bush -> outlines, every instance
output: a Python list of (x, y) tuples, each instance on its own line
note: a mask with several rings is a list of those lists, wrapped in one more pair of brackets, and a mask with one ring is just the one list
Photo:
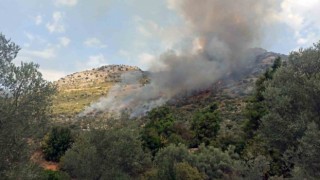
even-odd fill
[(216, 136), (220, 128), (220, 124), (221, 120), (220, 116), (217, 110), (219, 106), (215, 103), (213, 104), (207, 108), (201, 111), (196, 113), (193, 118), (192, 125), (191, 123), (191, 128), (195, 133), (195, 140), (194, 145), (197, 146), (201, 144), (202, 143), (206, 143), (204, 144), (208, 145), (212, 139)]
[(58, 171), (45, 170), (43, 174), (44, 174), (43, 177), (43, 179), (50, 180), (69, 180), (71, 179), (68, 174), (64, 172)]
[(156, 154), (155, 161), (156, 166), (158, 170), (158, 174), (157, 175), (158, 179), (175, 179), (176, 177), (175, 163), (187, 162), (191, 161), (191, 157), (186, 146), (184, 145), (177, 145), (179, 146), (174, 145), (170, 145), (167, 147), (162, 149)]
[(58, 162), (60, 159), (64, 154), (71, 146), (73, 142), (73, 138), (71, 134), (71, 130), (67, 128), (63, 127), (54, 127), (44, 138), (44, 139), (42, 143), (42, 149), (46, 160)]
[(173, 116), (173, 115), (168, 107), (162, 107), (154, 109), (148, 113), (148, 119), (149, 121), (144, 128), (141, 134), (141, 137), (143, 144), (144, 147), (150, 149), (153, 154), (153, 155), (161, 148), (168, 144), (168, 140), (169, 136), (173, 133), (173, 127), (175, 120)]
[(199, 148), (191, 153), (185, 145), (171, 145), (167, 147), (162, 149), (157, 153), (154, 161), (157, 169), (157, 179), (189, 179), (186, 177), (190, 177), (192, 179), (218, 179), (225, 178), (234, 179), (238, 174), (242, 173), (241, 161), (235, 158), (238, 158), (237, 154), (234, 154), (234, 149), (229, 148), (229, 151), (224, 152), (220, 149), (209, 146), (205, 147), (203, 143)]
[(240, 163), (242, 163), (234, 158), (237, 157), (237, 154), (233, 154), (234, 150), (230, 149), (230, 151), (223, 152), (221, 149), (210, 146), (205, 147), (203, 143), (199, 148), (198, 151), (193, 154), (193, 161), (190, 163), (195, 167), (201, 172), (206, 175), (208, 179), (220, 179), (226, 177), (230, 177), (230, 179), (233, 179), (239, 171), (241, 171)]
[(198, 169), (193, 167), (189, 164), (185, 162), (181, 163), (176, 163), (174, 167), (176, 172), (175, 177), (178, 180), (199, 180), (204, 179), (203, 175), (198, 171)]
[(145, 172), (145, 170), (151, 166), (151, 156), (143, 151), (139, 137), (136, 132), (131, 129), (125, 128), (120, 129), (104, 130), (94, 130), (89, 132), (85, 132), (78, 137), (71, 149), (68, 150), (61, 160), (62, 169), (68, 172), (73, 178), (90, 179), (110, 179), (111, 176), (115, 179), (128, 179), (136, 177)]

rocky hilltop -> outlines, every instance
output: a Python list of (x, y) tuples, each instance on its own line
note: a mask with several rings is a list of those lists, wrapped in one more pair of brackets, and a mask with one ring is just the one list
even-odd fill
[(77, 72), (66, 76), (66, 77), (62, 78), (55, 82), (57, 85), (59, 89), (65, 89), (82, 88), (94, 86), (103, 83), (109, 83), (107, 82), (113, 83), (120, 82), (121, 80), (121, 75), (126, 72), (135, 71), (141, 71), (141, 69), (135, 66), (121, 65), (106, 65), (108, 66), (104, 66), (90, 70), (83, 71), (81, 72)]

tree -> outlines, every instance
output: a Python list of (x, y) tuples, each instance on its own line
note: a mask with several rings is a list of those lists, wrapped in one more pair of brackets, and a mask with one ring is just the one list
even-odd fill
[(153, 155), (162, 147), (163, 147), (168, 144), (168, 140), (169, 138), (173, 133), (173, 128), (175, 120), (173, 115), (168, 107), (164, 106), (159, 108), (154, 109), (148, 113), (148, 121), (143, 130), (141, 134), (141, 137), (143, 144), (144, 147), (150, 149), (153, 154)]
[(187, 180), (185, 179), (192, 180), (200, 180), (204, 179), (203, 175), (199, 172), (197, 168), (193, 167), (188, 163), (184, 162), (180, 163), (176, 163), (174, 167), (176, 173), (175, 174), (176, 179), (179, 180)]
[(66, 150), (70, 148), (73, 142), (73, 138), (70, 129), (65, 127), (53, 127), (49, 133), (45, 136), (43, 141), (42, 144), (42, 149), (44, 153), (45, 157), (46, 160), (58, 162), (62, 156), (63, 156), (66, 151)]
[(223, 179), (221, 178), (229, 179), (233, 179), (238, 176), (239, 171), (239, 175), (242, 170), (240, 165), (241, 161), (238, 160), (238, 155), (234, 153), (234, 148), (230, 147), (227, 151), (222, 151), (221, 149), (213, 147), (214, 146), (205, 146), (204, 144), (200, 145), (198, 151), (195, 152), (192, 156), (192, 161), (189, 163), (194, 167), (196, 167), (199, 171), (200, 172), (206, 175), (207, 179)]
[(290, 147), (297, 147), (299, 139), (303, 136), (309, 122), (316, 122), (319, 126), (320, 122), (319, 120), (320, 114), (320, 83), (319, 85), (320, 77), (320, 43), (319, 43), (313, 47), (304, 50), (302, 49), (297, 52), (294, 52), (290, 54), (287, 64), (278, 70), (275, 74), (272, 80), (266, 81), (266, 89), (264, 93), (265, 102), (268, 108), (268, 114), (262, 118), (262, 125), (261, 132), (272, 147), (274, 147), (282, 153), (286, 151)]
[(272, 79), (274, 74), (281, 66), (281, 58), (279, 57), (277, 58), (276, 58), (271, 68), (272, 69), (267, 69), (265, 73), (256, 81), (255, 86), (255, 93), (251, 96), (249, 101), (246, 107), (245, 114), (248, 119), (248, 120), (245, 125), (244, 130), (247, 134), (247, 138), (249, 139), (253, 138), (254, 134), (258, 130), (261, 123), (261, 118), (265, 115), (267, 114), (267, 107), (264, 102), (265, 98), (264, 98), (263, 94), (266, 88), (265, 86), (265, 82)]
[(295, 168), (300, 170), (303, 177), (319, 179), (320, 177), (320, 161), (319, 157), (320, 147), (320, 133), (319, 128), (317, 124), (313, 122), (311, 122), (308, 126), (303, 137), (299, 140), (299, 143), (298, 148), (294, 155), (294, 158)]
[(156, 168), (158, 169), (157, 178), (160, 179), (176, 179), (177, 172), (175, 166), (177, 163), (190, 162), (192, 161), (191, 156), (186, 146), (181, 144), (177, 146), (172, 144), (162, 149), (156, 154), (155, 159)]
[(16, 44), (6, 39), (4, 35), (0, 34), (0, 176), (5, 177), (10, 171), (15, 169), (24, 162), (28, 162), (29, 159), (28, 154), (31, 142), (35, 140), (39, 134), (43, 133), (46, 126), (45, 125), (48, 119), (48, 113), (51, 103), (51, 97), (55, 91), (53, 84), (43, 79), (41, 74), (38, 70), (39, 66), (33, 63), (23, 63), (19, 66), (17, 66), (12, 62), (16, 57), (20, 49)]
[(197, 146), (201, 144), (202, 143), (206, 143), (204, 144), (208, 145), (212, 139), (216, 136), (220, 128), (220, 125), (221, 119), (217, 110), (219, 106), (215, 103), (202, 111), (197, 112), (194, 116), (193, 119), (191, 126), (191, 131), (192, 129), (195, 133), (195, 146)]
[[(297, 157), (290, 157), (289, 159), (298, 157), (298, 162), (304, 162), (303, 158), (311, 163), (309, 167), (303, 165), (302, 168), (308, 168), (319, 170), (317, 164), (314, 164), (305, 157), (311, 157), (313, 156), (311, 152), (315, 151), (317, 147), (308, 145), (312, 140), (315, 145), (319, 136), (316, 134), (310, 136), (310, 131), (313, 132), (319, 131), (320, 119), (320, 65), (320, 42), (309, 49), (301, 49), (297, 52), (292, 52), (290, 55), (287, 63), (277, 70), (272, 79), (265, 82), (266, 89), (263, 94), (268, 112), (261, 120), (261, 125), (259, 129), (260, 134), (266, 142), (270, 151), (277, 155), (280, 160), (288, 162), (287, 168), (291, 169), (295, 165), (283, 157), (289, 151), (293, 151), (292, 155)], [(311, 131), (308, 127), (311, 123), (315, 123), (314, 130)], [(300, 149), (302, 149), (302, 153), (298, 156), (294, 154)], [(310, 153), (310, 154), (304, 156), (304, 153)]]
[[(158, 171), (157, 175), (157, 179), (177, 179), (185, 177), (192, 177), (191, 179), (235, 179), (239, 173), (239, 176), (244, 169), (240, 166), (242, 162), (238, 160), (238, 155), (234, 153), (234, 149), (231, 148), (224, 152), (220, 149), (212, 146), (205, 146), (204, 144), (200, 145), (198, 149), (193, 152), (189, 151), (185, 145), (179, 144), (181, 145), (170, 145), (162, 149), (156, 154), (155, 161), (155, 165)], [(190, 171), (188, 174), (186, 171), (188, 168)], [(189, 173), (193, 172), (193, 174)]]
[(151, 162), (150, 155), (144, 152), (137, 132), (127, 128), (121, 128), (123, 129), (101, 130), (95, 130), (87, 132), (83, 132), (75, 141), (72, 147), (64, 155), (61, 160), (62, 169), (68, 172), (73, 178), (92, 179), (108, 179), (112, 177), (116, 179), (126, 178), (124, 179), (134, 178), (141, 174), (149, 167)]

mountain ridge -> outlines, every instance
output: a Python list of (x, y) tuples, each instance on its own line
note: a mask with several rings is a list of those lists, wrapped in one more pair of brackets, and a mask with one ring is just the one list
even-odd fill
[[(147, 75), (151, 73), (147, 71), (143, 71), (139, 68), (135, 66), (121, 65), (109, 65), (74, 73), (62, 78), (54, 83), (57, 84), (59, 92), (54, 99), (53, 105), (53, 111), (60, 121), (64, 119), (72, 120), (90, 104), (107, 95), (110, 89), (116, 84), (121, 82), (121, 75), (124, 73), (137, 71)], [(205, 102), (214, 100), (217, 101), (223, 97), (227, 97), (231, 99), (242, 99), (240, 100), (234, 100), (244, 108), (244, 98), (252, 93), (255, 82), (261, 74), (272, 65), (276, 57), (287, 58), (287, 56), (279, 53), (269, 52), (261, 48), (255, 48), (251, 50), (253, 61), (247, 66), (238, 71), (232, 72), (215, 83), (210, 88), (204, 89), (199, 88), (199, 91), (196, 91), (190, 94), (181, 94), (181, 97), (176, 97), (167, 103), (185, 108), (189, 106), (193, 107), (199, 104), (205, 104)], [(208, 98), (202, 98), (203, 94)], [(144, 83), (148, 83), (146, 79)]]

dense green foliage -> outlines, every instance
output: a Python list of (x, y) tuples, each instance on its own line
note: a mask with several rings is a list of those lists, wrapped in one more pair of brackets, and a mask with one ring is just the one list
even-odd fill
[(159, 179), (175, 179), (176, 177), (176, 169), (173, 167), (177, 164), (175, 163), (190, 162), (191, 158), (187, 148), (183, 145), (178, 146), (174, 145), (171, 145), (161, 150), (156, 154), (155, 160), (156, 166), (158, 170), (157, 177)]
[(266, 90), (264, 95), (269, 112), (262, 120), (263, 124), (262, 132), (270, 144), (282, 152), (286, 151), (290, 147), (295, 147), (299, 144), (297, 140), (303, 136), (308, 124), (314, 122), (319, 125), (320, 124), (319, 120), (320, 114), (319, 108), (320, 96), (319, 79), (320, 81), (320, 61), (319, 57), (320, 51), (320, 42), (316, 47), (292, 53), (289, 57), (289, 60), (284, 68), (279, 69), (275, 75), (273, 80), (266, 83)]
[(185, 179), (192, 180), (199, 180), (204, 179), (203, 175), (199, 172), (197, 168), (193, 167), (188, 163), (184, 162), (180, 162), (182, 163), (176, 163), (174, 167), (175, 174), (175, 178), (178, 180), (187, 180)]
[(43, 179), (50, 180), (69, 180), (71, 179), (67, 173), (59, 171), (55, 171), (45, 170), (42, 174), (41, 178)]
[(168, 107), (164, 106), (159, 108), (153, 109), (148, 115), (148, 121), (141, 133), (141, 139), (145, 148), (150, 149), (153, 155), (160, 149), (164, 147), (171, 143), (177, 144), (180, 143), (188, 143), (193, 137), (193, 133), (182, 123), (177, 121), (173, 113)]
[(29, 163), (30, 150), (32, 143), (42, 136), (46, 127), (46, 123), (48, 119), (48, 112), (51, 102), (51, 95), (56, 91), (53, 85), (43, 79), (41, 74), (38, 70), (39, 66), (33, 63), (23, 63), (19, 66), (17, 66), (12, 62), (16, 57), (20, 49), (18, 46), (0, 34), (0, 147), (1, 151), (0, 156), (0, 177), (8, 177), (11, 171), (16, 171), (22, 167), (29, 167), (23, 164)]
[[(233, 159), (233, 154), (235, 158), (237, 155), (232, 152), (224, 152), (220, 149), (209, 146), (206, 147), (203, 143), (197, 150), (196, 148), (194, 152), (189, 151), (187, 147), (183, 145), (175, 146), (176, 145), (171, 145), (159, 151), (156, 156), (155, 160), (157, 171), (156, 179), (178, 179), (182, 176), (190, 176), (191, 179), (219, 179), (225, 177), (236, 177), (234, 176), (239, 169), (240, 161)], [(189, 174), (183, 171), (187, 169), (190, 170)], [(185, 169), (181, 169), (182, 167), (187, 168)]]
[[(308, 159), (314, 156), (312, 152), (317, 151), (317, 139), (319, 138), (320, 112), (319, 104), (320, 100), (320, 42), (313, 47), (306, 49), (302, 49), (297, 52), (294, 52), (290, 54), (288, 62), (276, 72), (272, 80), (266, 82), (266, 89), (263, 94), (268, 111), (268, 114), (262, 118), (261, 136), (266, 140), (267, 145), (273, 149), (273, 151), (280, 154), (280, 158), (284, 158), (283, 156), (289, 152), (289, 159), (293, 158), (298, 159), (295, 161), (305, 164), (309, 164), (313, 167), (311, 169), (305, 165), (301, 165), (302, 170), (306, 172), (311, 176), (319, 178), (319, 176), (313, 168), (317, 169), (319, 172), (319, 167), (317, 164), (318, 158)], [(294, 163), (292, 164), (288, 167), (294, 166)], [(313, 137), (313, 140), (309, 139)], [(307, 155), (303, 153), (309, 153)]]
[(173, 116), (168, 107), (160, 107), (162, 108), (155, 109), (150, 112), (149, 111), (148, 118), (149, 122), (146, 125), (141, 135), (142, 140), (143, 142), (143, 146), (149, 149), (153, 152), (153, 154), (159, 150), (160, 148), (165, 146), (170, 135), (171, 135), (174, 122), (175, 121)]
[(194, 145), (198, 146), (202, 143), (204, 143), (208, 145), (212, 139), (216, 136), (220, 128), (220, 125), (221, 119), (219, 116), (217, 109), (218, 109), (218, 105), (215, 103), (209, 107), (203, 110), (196, 113), (194, 117), (192, 122), (191, 129), (195, 132), (195, 136)]
[(296, 152), (295, 153), (293, 159), (293, 163), (297, 166), (294, 168), (298, 169), (303, 176), (306, 177), (320, 178), (320, 160), (319, 156), (320, 148), (320, 134), (319, 127), (316, 123), (312, 122), (308, 126), (303, 137), (299, 140), (299, 145)]
[(73, 138), (71, 134), (71, 130), (69, 128), (63, 127), (53, 127), (49, 133), (45, 136), (43, 141), (42, 144), (42, 149), (46, 160), (53, 161), (59, 161), (66, 151), (66, 150), (70, 148), (73, 142)]
[(248, 119), (248, 122), (246, 122), (244, 131), (246, 132), (248, 139), (252, 138), (260, 126), (262, 117), (267, 114), (268, 110), (267, 106), (265, 104), (265, 99), (263, 94), (266, 88), (265, 82), (269, 80), (272, 80), (275, 72), (281, 67), (281, 59), (279, 56), (275, 61), (271, 69), (268, 69), (256, 82), (256, 88), (254, 93), (250, 99), (249, 102), (246, 107), (246, 111), (245, 113)]
[(125, 128), (121, 129), (109, 130), (96, 130), (88, 132), (83, 132), (75, 141), (71, 149), (69, 149), (61, 160), (62, 168), (74, 178), (89, 179), (107, 179), (111, 177), (119, 177), (119, 179), (128, 179), (131, 177), (136, 177), (143, 172), (151, 165), (150, 156), (142, 150), (141, 142), (138, 135), (135, 131)]

